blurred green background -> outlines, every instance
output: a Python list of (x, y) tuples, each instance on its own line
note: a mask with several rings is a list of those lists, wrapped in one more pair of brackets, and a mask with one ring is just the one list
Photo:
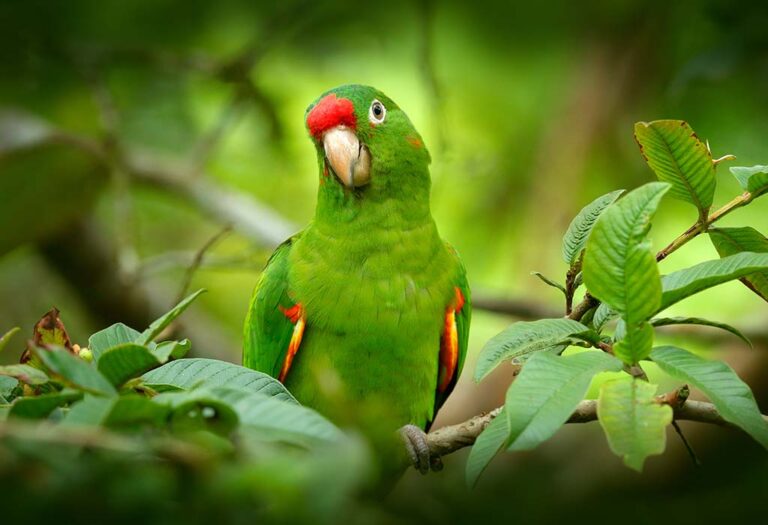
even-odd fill
[[(469, 380), (473, 358), (486, 340), (515, 319), (557, 314), (562, 308), (559, 294), (529, 274), (534, 270), (561, 279), (566, 269), (560, 258), (560, 238), (574, 214), (592, 199), (615, 188), (632, 188), (653, 179), (632, 138), (633, 122), (663, 118), (685, 119), (710, 144), (714, 156), (737, 155), (736, 165), (768, 164), (768, 8), (758, 2), (697, 1), (495, 2), (287, 2), (134, 0), (49, 2), (27, 0), (0, 3), (0, 331), (17, 325), (27, 332), (48, 308), (57, 305), (74, 341), (84, 343), (90, 333), (120, 319), (139, 328), (174, 303), (197, 256), (200, 260), (189, 287), (210, 290), (184, 318), (183, 332), (194, 341), (193, 355), (240, 361), (241, 328), (253, 284), (276, 242), (312, 219), (316, 186), (316, 160), (303, 126), (304, 109), (323, 91), (343, 83), (373, 84), (399, 103), (421, 132), (432, 154), (433, 211), (441, 233), (462, 253), (476, 297), (488, 304), (501, 299), (516, 316), (476, 310), (465, 376), (440, 415), (437, 425), (457, 422), (501, 404), (512, 370), (499, 370), (479, 386)], [(594, 424), (566, 428), (537, 451), (498, 458), (474, 492), (463, 487), (464, 451), (447, 458), (445, 472), (424, 478), (410, 472), (383, 507), (392, 519), (429, 523), (507, 518), (522, 521), (573, 519), (577, 516), (638, 522), (748, 517), (755, 513), (768, 489), (766, 453), (744, 436), (724, 429), (683, 426), (705, 466), (696, 470), (671, 430), (666, 455), (650, 459), (642, 476), (624, 469)], [(737, 282), (708, 291), (675, 307), (671, 314), (700, 315), (730, 322), (755, 336), (755, 350), (712, 332), (668, 332), (671, 341), (728, 360), (752, 386), (764, 413), (768, 407), (768, 307)], [(693, 207), (666, 199), (651, 234), (658, 249), (696, 221)], [(663, 263), (663, 273), (718, 255), (702, 236)], [(722, 225), (749, 225), (768, 233), (768, 201), (727, 216)], [(716, 207), (740, 193), (735, 180), (721, 167)], [(202, 248), (231, 222), (234, 227), (203, 253)], [(3, 362), (17, 359), (13, 348), (0, 356)]]

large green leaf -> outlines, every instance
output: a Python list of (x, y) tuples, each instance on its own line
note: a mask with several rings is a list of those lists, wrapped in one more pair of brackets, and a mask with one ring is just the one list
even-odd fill
[(292, 402), (286, 402), (275, 397), (269, 397), (259, 393), (255, 393), (232, 388), (219, 387), (210, 390), (215, 396), (233, 408), (238, 415), (243, 429), (251, 432), (266, 440), (277, 440), (305, 446), (312, 446), (322, 442), (334, 441), (342, 438), (342, 432), (328, 420), (312, 409)]
[(641, 122), (635, 123), (635, 137), (646, 160), (659, 179), (672, 185), (670, 195), (678, 199), (689, 202), (696, 206), (701, 217), (706, 217), (712, 204), (716, 185), (715, 166), (708, 148), (696, 135), (686, 122), (673, 120), (660, 120), (647, 123)]
[(93, 334), (89, 339), (89, 346), (94, 358), (94, 362), (98, 362), (102, 353), (108, 349), (118, 345), (135, 342), (141, 335), (141, 333), (121, 323), (116, 323), (100, 331)]
[(196, 298), (207, 290), (200, 289), (185, 298), (165, 314), (150, 324), (150, 326), (134, 341), (139, 344), (145, 345), (152, 341), (172, 322), (192, 304)]
[(477, 363), (475, 373), (475, 380), (480, 381), (504, 361), (522, 358), (539, 351), (558, 346), (563, 339), (572, 334), (586, 331), (588, 328), (579, 322), (563, 318), (543, 319), (531, 322), (518, 322), (514, 323), (488, 341), (481, 351)]
[(41, 419), (46, 417), (57, 408), (75, 400), (79, 399), (83, 396), (82, 392), (70, 389), (66, 389), (59, 392), (27, 397), (19, 397), (15, 400), (10, 409), (9, 416), (30, 419)]
[(597, 198), (581, 210), (571, 222), (567, 231), (563, 238), (562, 249), (563, 258), (566, 263), (572, 266), (577, 262), (586, 244), (587, 240), (595, 222), (606, 208), (615, 201), (625, 190), (617, 190)]
[(175, 360), (142, 375), (144, 383), (157, 390), (180, 389), (187, 390), (197, 387), (228, 387), (276, 398), (284, 401), (295, 402), (294, 398), (280, 382), (266, 374), (227, 362), (217, 360), (200, 358)]
[[(713, 228), (708, 231), (710, 238), (721, 258), (741, 252), (768, 253), (768, 239), (752, 227), (739, 227), (735, 228)], [(768, 302), (768, 270), (761, 272), (757, 272), (741, 278), (745, 285)]]
[(768, 270), (768, 253), (743, 252), (716, 260), (706, 261), (693, 266), (667, 275), (662, 277), (662, 285), (663, 291), (661, 305), (656, 311), (663, 310), (683, 299), (714, 286), (755, 273)]
[(208, 389), (194, 389), (189, 391), (166, 392), (155, 396), (151, 401), (170, 409), (169, 421), (172, 429), (176, 432), (185, 433), (203, 430), (224, 436), (228, 436), (238, 427), (239, 417), (229, 402), (223, 400)]
[(676, 325), (694, 325), (707, 326), (721, 329), (733, 334), (741, 339), (750, 346), (752, 346), (751, 341), (740, 331), (734, 327), (728, 324), (695, 317), (673, 317), (669, 318), (655, 318), (650, 321), (652, 326), (657, 327)]
[(49, 349), (35, 348), (34, 353), (44, 363), (45, 367), (62, 378), (67, 382), (87, 392), (99, 395), (115, 395), (116, 391), (112, 385), (95, 367), (83, 360), (73, 355), (65, 349), (60, 347), (53, 347)]
[(158, 367), (161, 363), (157, 358), (147, 347), (133, 343), (126, 343), (116, 346), (114, 346), (102, 353), (97, 365), (99, 371), (115, 386), (120, 386), (128, 380), (138, 376), (154, 368)]
[(650, 455), (660, 454), (665, 450), (666, 426), (672, 422), (673, 412), (670, 406), (657, 403), (654, 397), (658, 386), (628, 376), (620, 379), (608, 381), (601, 386), (597, 407), (599, 421), (605, 433), (611, 448), (615, 454), (622, 456), (626, 465), (641, 472), (645, 459)]
[(169, 408), (154, 402), (147, 397), (135, 395), (126, 395), (117, 397), (108, 397), (87, 396), (81, 401), (74, 404), (62, 421), (62, 425), (101, 426), (135, 429), (142, 424), (157, 428), (163, 424), (169, 413)]
[(586, 393), (594, 375), (600, 372), (621, 370), (624, 366), (619, 360), (605, 353), (594, 351), (590, 351), (567, 356), (561, 356), (545, 353), (537, 353), (524, 365), (520, 373), (507, 391), (505, 406), (508, 421), (509, 433), (507, 440), (507, 449), (511, 451), (532, 449), (550, 437), (566, 422)]
[(39, 385), (47, 383), (49, 379), (46, 373), (39, 369), (26, 364), (13, 364), (11, 365), (0, 366), (0, 376), (5, 376), (14, 378), (24, 383), (31, 385)]
[(652, 340), (646, 321), (657, 309), (661, 299), (661, 285), (658, 268), (647, 234), (651, 220), (663, 196), (669, 188), (669, 184), (656, 182), (647, 184), (631, 192), (605, 210), (596, 223), (588, 240), (583, 263), (584, 281), (591, 294), (617, 311), (626, 323), (627, 334), (616, 354), (629, 364), (644, 359), (651, 350)]
[(14, 391), (18, 385), (18, 380), (12, 377), (9, 377), (4, 375), (0, 375), (0, 396), (7, 401), (12, 395)]
[(749, 167), (731, 167), (730, 170), (738, 181), (742, 188), (748, 191), (755, 197), (764, 194), (768, 192), (768, 166), (760, 165)]
[(468, 486), (472, 487), (476, 484), (479, 477), (493, 458), (503, 447), (506, 442), (509, 435), (509, 429), (507, 416), (503, 408), (499, 413), (482, 432), (478, 437), (472, 447), (466, 465), (465, 478)]
[(685, 350), (672, 346), (662, 346), (653, 349), (650, 357), (664, 372), (701, 390), (715, 406), (725, 420), (743, 429), (767, 449), (768, 447), (768, 423), (763, 419), (754, 397), (748, 385), (744, 383), (732, 369), (721, 361), (707, 361)]

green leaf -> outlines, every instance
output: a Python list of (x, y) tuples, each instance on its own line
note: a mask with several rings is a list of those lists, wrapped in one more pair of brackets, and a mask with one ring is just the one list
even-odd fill
[(685, 350), (672, 346), (661, 346), (653, 349), (650, 357), (663, 371), (677, 379), (693, 385), (702, 391), (715, 406), (725, 420), (743, 429), (764, 447), (768, 449), (768, 423), (763, 419), (751, 390), (730, 367), (721, 361), (707, 361)]
[(24, 383), (31, 385), (41, 385), (47, 383), (49, 380), (48, 376), (41, 370), (26, 364), (13, 364), (11, 365), (0, 366), (0, 376), (6, 376), (14, 378)]
[(238, 415), (228, 402), (224, 401), (207, 389), (196, 389), (189, 391), (168, 392), (159, 394), (152, 398), (152, 402), (170, 409), (170, 423), (173, 430), (179, 433), (194, 432), (204, 430), (223, 436), (229, 435), (237, 428), (239, 421)]
[(667, 120), (659, 120), (648, 123), (641, 122), (635, 123), (635, 137), (646, 160), (659, 179), (672, 185), (670, 195), (677, 199), (692, 203), (699, 211), (700, 217), (706, 217), (712, 204), (716, 185), (715, 168), (708, 146), (700, 141), (689, 125), (685, 121)]
[(128, 380), (157, 367), (161, 364), (158, 359), (147, 347), (133, 343), (127, 343), (112, 347), (102, 353), (97, 365), (98, 370), (115, 386), (120, 386)]
[(741, 187), (752, 194), (753, 198), (768, 192), (768, 166), (758, 165), (750, 167), (734, 167), (728, 168), (738, 181)]
[(666, 434), (666, 426), (672, 422), (673, 412), (670, 406), (657, 403), (654, 397), (658, 386), (630, 377), (608, 381), (601, 386), (597, 407), (599, 421), (605, 433), (612, 451), (623, 458), (626, 465), (641, 472), (646, 458), (651, 455), (661, 454), (665, 450)]
[(0, 337), (0, 352), (3, 350), (9, 341), (20, 329), (19, 327), (12, 328)]
[(751, 347), (752, 345), (751, 341), (740, 331), (734, 327), (728, 324), (695, 317), (673, 317), (669, 318), (655, 318), (650, 321), (652, 326), (657, 327), (675, 325), (696, 325), (707, 326), (721, 329), (731, 333), (740, 338)]
[(623, 363), (606, 353), (590, 351), (567, 356), (561, 356), (545, 353), (537, 353), (524, 365), (520, 373), (507, 391), (505, 409), (507, 415), (509, 431), (507, 442), (507, 451), (530, 450), (549, 438), (566, 422), (586, 393), (594, 375), (600, 372), (623, 370)]
[(57, 408), (75, 400), (82, 398), (83, 393), (75, 390), (66, 389), (59, 392), (30, 397), (20, 397), (15, 400), (10, 409), (9, 416), (30, 419), (40, 419), (45, 418), (49, 415)]
[(632, 365), (647, 357), (652, 348), (654, 336), (654, 332), (650, 323), (645, 321), (633, 325), (622, 323), (617, 327), (615, 338), (617, 342), (614, 346), (614, 354), (623, 361), (628, 364)]
[(35, 354), (49, 370), (61, 377), (68, 383), (90, 393), (108, 396), (117, 394), (111, 383), (90, 364), (76, 357), (63, 348), (59, 347), (53, 347), (49, 349), (33, 348)]
[[(752, 227), (742, 227), (740, 228), (724, 228), (710, 229), (708, 233), (719, 255), (723, 257), (742, 252), (768, 253), (768, 239)], [(740, 279), (750, 289), (762, 298), (768, 302), (768, 271), (753, 273)]]
[(536, 276), (543, 282), (548, 285), (559, 290), (565, 294), (566, 292), (565, 287), (561, 284), (545, 276), (539, 272), (531, 272), (531, 274)]
[(627, 334), (618, 350), (617, 355), (630, 365), (648, 356), (652, 346), (652, 332), (646, 321), (655, 311), (661, 300), (661, 285), (657, 263), (647, 236), (651, 220), (663, 196), (669, 188), (669, 183), (649, 183), (631, 192), (605, 210), (596, 223), (588, 241), (583, 263), (584, 281), (591, 294), (610, 306), (619, 313), (626, 323)]
[(312, 409), (295, 403), (286, 402), (275, 397), (268, 397), (262, 394), (244, 391), (237, 389), (220, 387), (210, 390), (214, 395), (236, 411), (245, 430), (255, 433), (259, 438), (267, 440), (277, 440), (309, 447), (319, 443), (339, 440), (343, 434), (335, 425)]
[(768, 253), (743, 252), (716, 260), (706, 261), (685, 269), (663, 276), (662, 281), (663, 293), (660, 307), (656, 311), (661, 311), (685, 298), (717, 285), (755, 273), (768, 270)]
[(180, 341), (165, 341), (157, 344), (154, 348), (150, 347), (150, 350), (161, 363), (165, 363), (170, 358), (179, 359), (185, 356), (191, 348), (191, 341), (188, 339), (184, 339)]
[(141, 396), (131, 394), (123, 396), (104, 398), (106, 397), (87, 396), (81, 401), (73, 405), (60, 424), (67, 426), (103, 426), (128, 430), (138, 430), (137, 426), (145, 425), (153, 428), (162, 427), (170, 412), (168, 407), (155, 403), (151, 399)]
[(121, 323), (116, 323), (107, 328), (93, 334), (89, 339), (89, 349), (93, 353), (94, 361), (97, 363), (102, 353), (108, 349), (118, 345), (135, 342), (141, 335), (141, 333)]
[(153, 322), (135, 341), (137, 344), (145, 345), (152, 341), (172, 322), (192, 304), (196, 298), (207, 290), (201, 289), (186, 297), (168, 312)]
[(562, 249), (562, 255), (565, 262), (571, 266), (576, 264), (587, 242), (589, 236), (594, 224), (605, 209), (617, 199), (625, 191), (624, 190), (617, 190), (599, 197), (583, 208), (571, 222), (566, 233), (563, 238)]
[(650, 221), (664, 193), (670, 188), (666, 183), (649, 183), (629, 193), (625, 197), (606, 209), (595, 225), (588, 241), (583, 264), (584, 282), (592, 294), (603, 302), (607, 303), (626, 318), (628, 323), (649, 318), (659, 301), (661, 293), (658, 269), (647, 237)]
[(0, 395), (5, 401), (6, 402), (11, 397), (14, 391), (18, 385), (18, 380), (12, 377), (9, 377), (4, 375), (0, 375)]
[(601, 331), (606, 323), (618, 317), (618, 313), (605, 303), (601, 303), (595, 311), (592, 321), (592, 325), (596, 330)]
[(585, 331), (589, 329), (579, 322), (563, 318), (545, 319), (530, 322), (516, 322), (487, 342), (478, 357), (475, 373), (475, 380), (480, 381), (504, 361), (526, 357), (533, 353), (548, 349), (558, 345), (561, 340), (571, 334)]
[(506, 442), (509, 435), (509, 429), (507, 416), (503, 408), (499, 413), (482, 432), (478, 437), (472, 447), (466, 465), (465, 477), (468, 487), (474, 487), (482, 473), (493, 458), (503, 447)]
[(143, 375), (143, 382), (155, 390), (181, 389), (187, 390), (197, 387), (228, 387), (276, 398), (285, 401), (296, 402), (294, 398), (280, 382), (266, 374), (227, 362), (217, 360), (200, 358), (189, 358), (172, 361)]

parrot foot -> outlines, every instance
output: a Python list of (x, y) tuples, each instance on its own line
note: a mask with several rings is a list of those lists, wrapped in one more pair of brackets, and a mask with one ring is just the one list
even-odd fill
[(404, 442), (409, 457), (414, 468), (422, 474), (426, 474), (431, 470), (436, 472), (443, 469), (443, 464), (440, 456), (432, 456), (430, 452), (427, 440), (427, 434), (420, 428), (414, 425), (410, 424), (401, 428), (399, 432)]

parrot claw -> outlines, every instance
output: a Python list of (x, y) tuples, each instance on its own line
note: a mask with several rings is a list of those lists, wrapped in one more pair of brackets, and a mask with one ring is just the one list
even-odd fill
[(427, 434), (420, 428), (414, 425), (410, 424), (401, 428), (399, 432), (404, 442), (409, 457), (414, 468), (422, 474), (426, 474), (431, 470), (436, 472), (442, 470), (443, 466), (442, 459), (438, 456), (431, 456), (427, 440)]

